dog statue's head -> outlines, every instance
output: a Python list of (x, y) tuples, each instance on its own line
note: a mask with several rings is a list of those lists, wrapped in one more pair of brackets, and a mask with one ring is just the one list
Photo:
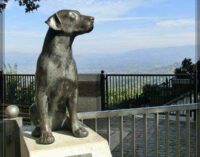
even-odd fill
[(78, 11), (72, 10), (61, 10), (50, 16), (46, 22), (48, 24), (50, 28), (56, 31), (61, 31), (69, 35), (74, 36), (78, 35), (92, 31), (94, 22), (94, 17), (83, 15), (81, 15)]

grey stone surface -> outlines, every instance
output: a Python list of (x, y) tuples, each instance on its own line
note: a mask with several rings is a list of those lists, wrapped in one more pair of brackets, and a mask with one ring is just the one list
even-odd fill
[(82, 155), (69, 156), (67, 157), (92, 157), (92, 154), (80, 154)]
[[(136, 126), (136, 156), (139, 157), (143, 157), (144, 155), (143, 156), (144, 150), (143, 152), (144, 147), (143, 138), (143, 121), (140, 117), (140, 119), (137, 119)], [(153, 119), (149, 119), (148, 122), (148, 142), (147, 147), (148, 145), (147, 156), (150, 157), (154, 157), (154, 151), (155, 153), (154, 146), (155, 138), (154, 123)], [(170, 121), (169, 138), (169, 156), (171, 157), (175, 156), (176, 150), (176, 138), (175, 121)], [(159, 125), (159, 156), (165, 156), (165, 131), (164, 120), (160, 120)], [(186, 157), (186, 123), (184, 122), (180, 122), (180, 156), (182, 157)], [(196, 149), (195, 151), (196, 138), (195, 127), (195, 123), (191, 123), (191, 132), (190, 136), (191, 140), (190, 139), (191, 148), (190, 146), (191, 152), (191, 157), (195, 157)], [(129, 133), (124, 140), (124, 157), (130, 157), (132, 152), (131, 145), (130, 146), (131, 133)], [(120, 147), (119, 145), (112, 151), (113, 157), (120, 157), (119, 154)], [(125, 127), (130, 127), (130, 121), (127, 119), (124, 124)], [(130, 141), (130, 142), (126, 142), (129, 141)]]
[[(121, 157), (120, 154), (120, 143), (119, 138), (114, 138), (116, 137), (115, 135), (119, 136), (119, 132), (120, 120), (119, 118), (111, 118), (111, 143), (112, 153), (113, 157)], [(136, 121), (136, 128), (135, 126), (136, 132), (135, 131), (136, 141), (136, 149), (136, 153), (135, 151), (136, 157), (143, 157), (144, 150), (143, 133), (143, 118), (137, 116)], [(129, 117), (124, 117), (124, 134), (127, 134), (126, 135), (123, 140), (124, 148), (123, 146), (124, 152), (124, 157), (130, 157), (132, 153), (131, 142), (131, 118)], [(147, 130), (148, 141), (147, 148), (148, 146), (147, 155), (149, 157), (154, 157), (154, 151), (155, 153), (154, 146), (155, 140), (154, 119), (152, 118), (148, 118), (148, 132)], [(176, 127), (175, 129), (176, 124), (174, 120), (170, 120), (169, 123), (169, 155), (170, 157), (174, 157), (176, 152)], [(183, 157), (187, 157), (186, 154), (186, 128), (185, 117), (181, 117), (180, 126), (180, 156)], [(163, 118), (159, 119), (159, 157), (164, 157), (165, 155), (165, 122)], [(190, 155), (191, 157), (195, 157), (196, 149), (196, 123), (191, 121), (190, 126), (191, 124), (190, 131)], [(98, 133), (99, 133), (106, 138), (107, 123), (106, 119), (99, 119), (98, 122)], [(94, 128), (94, 122), (90, 121), (86, 121), (90, 126)], [(174, 119), (173, 117), (169, 119)]]
[(55, 138), (56, 139), (54, 143), (50, 145), (42, 145), (38, 144), (35, 142), (35, 138), (31, 136), (31, 131), (35, 128), (32, 126), (25, 126), (27, 127), (23, 127), (23, 131), (21, 141), (21, 157), (111, 157), (111, 154), (108, 143), (104, 138), (95, 132), (91, 129), (86, 127), (88, 132), (89, 132), (89, 136), (85, 138), (79, 138), (73, 137), (71, 132), (63, 131), (64, 130), (60, 131), (53, 132), (53, 134)]

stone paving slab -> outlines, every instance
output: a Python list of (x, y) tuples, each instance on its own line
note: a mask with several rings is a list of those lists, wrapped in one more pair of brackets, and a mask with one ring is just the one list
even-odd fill
[[(119, 118), (112, 118), (111, 121), (111, 148), (113, 148), (112, 153), (113, 157), (120, 157), (120, 146), (119, 137), (117, 140), (116, 136), (119, 136), (119, 132), (120, 120)], [(143, 135), (143, 118), (139, 117), (136, 118), (136, 123), (135, 127), (136, 131), (135, 133), (136, 139), (136, 149), (136, 153), (135, 151), (136, 157), (143, 157), (144, 148)], [(123, 141), (124, 141), (124, 157), (131, 157), (132, 152), (131, 143), (131, 117), (124, 117), (124, 131), (126, 134)], [(148, 138), (148, 142), (147, 146), (148, 146), (147, 156), (150, 157), (154, 157), (154, 150), (155, 136), (154, 119), (152, 118), (148, 118), (147, 132)], [(169, 155), (170, 157), (174, 157), (176, 152), (176, 124), (172, 117), (171, 119), (170, 117), (169, 126)], [(160, 157), (164, 157), (165, 155), (165, 121), (162, 117), (159, 120), (159, 155)], [(186, 157), (186, 124), (184, 120), (184, 116), (180, 122), (180, 156), (182, 157)], [(195, 157), (196, 149), (195, 151), (196, 139), (196, 126), (195, 122), (191, 122), (190, 125), (190, 153), (191, 157)], [(106, 119), (99, 119), (98, 122), (98, 133), (105, 137), (106, 138), (107, 123)], [(92, 122), (87, 122), (90, 127), (93, 127)]]
[[(143, 133), (143, 121), (141, 118), (136, 120), (136, 157), (143, 157), (144, 150)], [(154, 122), (152, 119), (148, 119), (148, 129), (147, 133), (148, 137), (148, 142), (147, 147), (148, 145), (147, 156), (150, 157), (154, 157), (154, 151), (155, 153), (154, 147), (155, 139)], [(170, 124), (169, 135), (169, 155), (170, 157), (174, 157), (176, 152), (176, 128), (175, 130), (176, 124), (174, 121), (170, 121), (169, 126)], [(165, 131), (164, 120), (160, 120), (159, 125), (159, 155), (160, 157), (165, 156)], [(186, 123), (184, 122), (180, 122), (180, 147), (181, 145), (180, 152), (180, 156), (182, 157), (186, 157)], [(196, 138), (195, 123), (191, 123), (191, 132), (190, 136), (191, 140), (190, 139), (191, 148), (190, 146), (191, 157), (195, 157), (196, 149), (195, 151)], [(130, 143), (132, 142), (126, 142), (131, 140), (131, 133), (129, 133), (124, 140), (124, 157), (130, 157), (132, 152), (131, 146)], [(118, 146), (112, 151), (113, 157), (120, 157), (119, 149), (120, 151), (120, 146)], [(125, 127), (130, 127), (130, 123), (128, 119), (125, 123)]]

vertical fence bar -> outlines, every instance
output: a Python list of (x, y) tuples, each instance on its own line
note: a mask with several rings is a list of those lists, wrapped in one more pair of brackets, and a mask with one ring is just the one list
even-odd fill
[(19, 75), (18, 77), (20, 81), (20, 88), (21, 86), (20, 91), (20, 95), (19, 93), (20, 97), (20, 103), (23, 98), (22, 95), (23, 97), (23, 85), (24, 83), (22, 77)]
[(169, 112), (166, 112), (165, 115), (165, 156), (168, 157), (169, 157)]
[(196, 129), (197, 127), (196, 131), (197, 129), (196, 135), (197, 139), (196, 137), (196, 156), (199, 157), (200, 155), (200, 139), (199, 141), (200, 137), (200, 110), (199, 107), (196, 111), (196, 117), (197, 115), (196, 120)]
[(10, 87), (9, 82), (10, 78), (8, 74), (6, 78), (5, 76), (5, 90), (6, 88), (5, 93), (5, 103), (7, 103), (8, 99), (8, 98), (9, 94), (8, 96), (9, 89), (9, 85)]
[(118, 76), (118, 96), (119, 100), (118, 103), (122, 102), (121, 101), (121, 93), (120, 95), (121, 87), (121, 76)]
[[(115, 94), (118, 95), (117, 90), (117, 76), (115, 76), (115, 77), (114, 81), (115, 79), (114, 84)], [(119, 103), (118, 102), (118, 98), (116, 97), (114, 97), (115, 101), (115, 104)]]
[(29, 82), (29, 77), (31, 76), (26, 76), (26, 97), (28, 98), (28, 102), (29, 104), (27, 105), (31, 105), (30, 97), (29, 86), (30, 85)]
[[(155, 98), (154, 94), (153, 94), (151, 102), (152, 105), (152, 103), (157, 105), (155, 102)], [(151, 84), (154, 85), (155, 85), (155, 79), (156, 81), (155, 76), (152, 76), (153, 83)], [(154, 92), (154, 90), (156, 89), (152, 88), (151, 91), (151, 93), (155, 93)]]
[[(22, 89), (23, 93), (22, 91), (22, 98), (21, 102), (23, 99), (24, 94), (25, 96), (25, 89), (26, 83), (25, 85), (26, 82), (24, 81), (26, 81), (24, 76), (21, 76), (22, 82), (23, 82)], [(23, 103), (24, 105), (24, 102)]]
[(0, 104), (4, 103), (3, 102), (3, 90), (4, 92), (3, 87), (3, 71), (0, 71)]
[(128, 80), (128, 90), (127, 88), (128, 92), (128, 99), (130, 99), (130, 94), (131, 96), (130, 92), (131, 94), (130, 89), (131, 89), (130, 84), (129, 76), (127, 76)]
[[(26, 88), (27, 84), (26, 80), (26, 76), (23, 76), (24, 84), (23, 90), (24, 92), (24, 97), (26, 97)], [(26, 101), (25, 103), (23, 99), (23, 104), (24, 104), (28, 103)]]
[(96, 117), (95, 119), (95, 132), (99, 131), (98, 130), (98, 122)]
[(112, 81), (111, 80), (112, 76), (109, 76), (109, 90), (108, 90), (110, 94), (109, 94), (108, 98), (109, 102), (108, 100), (109, 108), (112, 109), (112, 107), (113, 107), (111, 98), (112, 96), (112, 89), (111, 84), (112, 86)]
[(154, 147), (155, 151), (155, 155), (153, 156), (158, 157), (159, 149), (159, 133), (158, 135), (159, 131), (159, 115), (157, 112), (154, 116), (155, 128), (155, 147), (154, 145), (155, 149)]
[[(33, 100), (32, 96), (33, 94), (32, 93), (34, 92), (35, 88), (33, 88), (33, 85), (35, 85), (33, 82), (33, 76), (31, 76), (30, 79), (30, 91), (31, 99), (31, 103), (33, 103)], [(101, 106), (102, 104), (102, 92), (101, 94)]]
[(123, 76), (121, 74), (120, 78), (120, 82), (121, 80), (120, 85), (120, 94), (121, 98), (120, 96), (120, 102), (123, 101), (124, 94), (123, 91)]
[(122, 96), (122, 100), (123, 102), (125, 98), (124, 85), (124, 76), (123, 75), (121, 76), (122, 80), (122, 93), (120, 93)]
[(132, 153), (132, 157), (136, 157), (135, 146), (135, 115), (132, 115), (132, 118), (131, 123), (132, 121), (131, 126), (132, 128), (131, 133), (132, 137), (131, 144)]
[(189, 157), (190, 157), (190, 110), (187, 110), (186, 113), (186, 156)]
[(35, 76), (32, 75), (31, 78), (31, 99), (33, 104), (34, 100), (33, 94), (34, 95), (33, 93), (35, 93)]
[(3, 74), (2, 78), (3, 76), (3, 88), (2, 93), (3, 91), (2, 97), (3, 95), (2, 102), (5, 103), (6, 99), (6, 75)]
[(114, 89), (115, 85), (115, 77), (117, 76), (113, 76), (112, 79), (112, 92), (113, 90), (112, 97), (112, 102), (114, 107), (115, 101), (116, 101), (114, 97), (115, 93), (115, 87)]
[(120, 80), (120, 76), (117, 76), (117, 96), (116, 96), (118, 101), (116, 102), (119, 103), (120, 101), (120, 96), (119, 98), (120, 92), (120, 85), (119, 87), (120, 83), (119, 84)]
[(108, 117), (107, 122), (107, 139), (110, 146), (110, 139), (111, 141), (110, 134), (110, 117)]
[(10, 78), (8, 74), (5, 78), (5, 82), (4, 80), (5, 86), (4, 85), (5, 89), (4, 88), (5, 92), (4, 90), (5, 96), (5, 102), (3, 103), (7, 103), (8, 99), (9, 85), (9, 78)]
[[(158, 85), (158, 79), (160, 83), (160, 77), (159, 76), (155, 76), (155, 81), (154, 85)], [(154, 94), (154, 98), (153, 96), (154, 99), (153, 104), (154, 102), (157, 106), (158, 105), (157, 98)], [(156, 89), (152, 89), (155, 90), (152, 92), (156, 92)]]
[(143, 117), (144, 133), (144, 138), (143, 136), (144, 140), (144, 157), (147, 157), (147, 114), (144, 114)]
[(123, 157), (123, 116), (121, 116), (120, 119), (120, 154), (121, 156), (119, 157)]
[(136, 76), (136, 81), (137, 79), (136, 83), (137, 81), (136, 88), (136, 92), (137, 96), (136, 94), (137, 100), (138, 105), (142, 105), (138, 102), (139, 90), (140, 90), (138, 86), (138, 76)]
[(5, 92), (4, 90), (5, 96), (5, 103), (7, 103), (8, 97), (8, 93), (9, 89), (8, 91), (9, 87), (9, 75), (6, 75), (4, 82), (5, 86), (4, 85), (5, 90), (4, 88)]
[[(9, 74), (6, 78), (6, 90), (7, 88), (6, 93), (7, 91), (6, 96), (6, 102), (7, 104), (10, 96), (9, 91), (10, 93), (10, 76)], [(11, 101), (13, 101), (12, 99)]]
[[(133, 93), (135, 100), (136, 98), (137, 93), (136, 95), (136, 90), (135, 86), (136, 88), (136, 83), (135, 76), (133, 76), (133, 85), (134, 83), (133, 88)], [(133, 108), (133, 104), (131, 104), (132, 106)]]
[(109, 104), (108, 95), (109, 97), (108, 92), (109, 92), (108, 89), (108, 75), (106, 75), (105, 78), (106, 90), (105, 89), (106, 93), (106, 101), (105, 105), (106, 107), (104, 108), (109, 109)]
[(10, 74), (9, 79), (9, 87), (10, 87), (9, 91), (10, 91), (12, 95), (11, 94), (12, 101), (11, 99), (12, 103), (15, 103), (15, 99), (13, 98), (13, 94), (10, 89), (11, 89), (12, 83), (12, 76)]
[(139, 88), (141, 89), (140, 94), (144, 91), (142, 91), (141, 82), (142, 82), (141, 75), (139, 77)]
[[(133, 76), (129, 77), (131, 78), (131, 84), (130, 82), (131, 88), (131, 98), (134, 98), (133, 91)], [(131, 106), (130, 105), (130, 107), (131, 107)]]
[(124, 78), (125, 82), (125, 86), (124, 88), (125, 96), (125, 102), (127, 99), (127, 78), (128, 77), (124, 76), (125, 80)]
[(28, 100), (29, 105), (31, 105), (30, 92), (30, 76), (28, 74), (26, 77), (27, 81), (26, 86), (26, 93)]
[(176, 114), (176, 157), (180, 157), (180, 111), (177, 111)]

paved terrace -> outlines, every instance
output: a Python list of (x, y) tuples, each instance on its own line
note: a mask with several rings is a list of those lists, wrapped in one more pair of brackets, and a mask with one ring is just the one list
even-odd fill
[[(111, 121), (111, 146), (113, 157), (120, 157), (120, 148), (119, 137), (120, 131), (119, 133), (120, 119), (118, 118), (112, 118)], [(131, 150), (132, 152), (131, 143), (131, 118), (129, 117), (124, 117), (124, 131), (123, 135), (124, 139), (124, 157), (131, 157)], [(136, 130), (135, 134), (136, 138), (136, 157), (143, 157), (143, 145), (144, 147), (143, 138), (143, 118), (137, 116), (136, 121)], [(174, 116), (170, 116), (169, 127), (169, 156), (171, 157), (175, 156), (176, 152), (176, 128), (175, 130), (176, 124), (174, 118)], [(148, 129), (147, 133), (148, 139), (148, 147), (147, 156), (150, 157), (154, 157), (154, 139), (155, 135), (154, 130), (155, 125), (154, 123), (154, 119), (150, 117), (149, 119), (148, 117)], [(186, 157), (186, 128), (185, 117), (180, 117), (180, 155), (182, 157)], [(165, 156), (165, 152), (164, 148), (165, 144), (165, 122), (162, 115), (161, 114), (159, 121), (159, 155), (160, 157), (164, 157)], [(191, 157), (195, 157), (196, 149), (195, 151), (196, 139), (196, 125), (194, 121), (191, 121), (190, 128), (190, 142), (191, 148), (190, 146)], [(105, 137), (106, 137), (106, 130), (107, 123), (106, 125), (106, 120), (102, 119), (98, 119), (98, 133)], [(87, 120), (86, 122), (90, 127), (94, 127), (92, 120)]]

